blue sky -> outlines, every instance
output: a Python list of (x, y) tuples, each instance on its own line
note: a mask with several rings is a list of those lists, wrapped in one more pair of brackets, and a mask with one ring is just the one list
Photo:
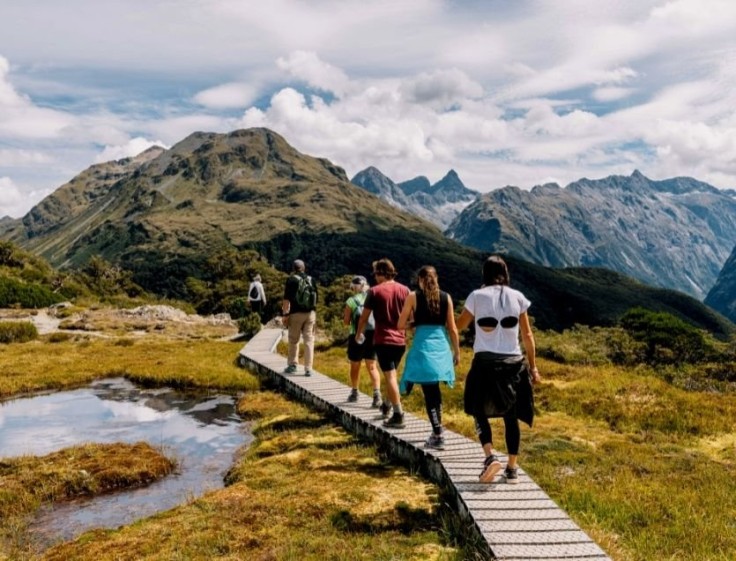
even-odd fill
[(525, 188), (552, 181), (563, 185), (580, 178), (632, 173), (635, 168), (654, 180), (687, 175), (721, 188), (736, 188), (736, 3), (727, 0), (509, 1), (387, 0), (64, 0), (3, 0), (0, 4), (0, 215), (22, 216), (39, 200), (92, 164), (137, 154), (154, 143), (169, 147), (195, 131), (225, 132), (250, 126), (272, 127), (303, 153), (331, 159), (351, 176), (372, 164), (398, 182), (424, 174), (434, 183), (454, 168), (468, 187), (484, 192), (510, 184)]

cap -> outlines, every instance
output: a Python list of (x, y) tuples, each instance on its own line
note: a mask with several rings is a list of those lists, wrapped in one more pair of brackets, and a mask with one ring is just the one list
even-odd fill
[(354, 285), (358, 286), (362, 286), (367, 284), (367, 279), (363, 276), (358, 275), (358, 276), (353, 277), (352, 281), (351, 279), (351, 284)]
[(297, 271), (301, 271), (305, 270), (305, 264), (303, 260), (299, 259), (298, 259), (293, 262), (293, 269)]

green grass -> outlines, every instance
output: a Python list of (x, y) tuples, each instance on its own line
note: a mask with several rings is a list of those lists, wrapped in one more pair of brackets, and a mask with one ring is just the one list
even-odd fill
[[(616, 561), (676, 560), (681, 561), (731, 561), (736, 547), (736, 394), (687, 391), (664, 382), (655, 369), (561, 364), (539, 359), (543, 380), (536, 390), (537, 415), (533, 430), (522, 424), (521, 465), (548, 494)], [(462, 410), (462, 391), (471, 356), (469, 351), (464, 349), (455, 389), (443, 388), (443, 416), (447, 427), (475, 440), (474, 426)], [(316, 369), (346, 383), (349, 369), (342, 347), (321, 351), (315, 360)], [(420, 390), (403, 400), (406, 409), (425, 417)], [(504, 450), (502, 421), (491, 421), (498, 448)], [(361, 374), (361, 391), (370, 393), (367, 374)]]

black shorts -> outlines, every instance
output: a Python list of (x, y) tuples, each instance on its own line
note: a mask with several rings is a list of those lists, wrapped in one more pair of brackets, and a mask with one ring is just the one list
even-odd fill
[(348, 341), (348, 348), (347, 353), (348, 359), (352, 362), (359, 362), (363, 360), (376, 360), (376, 354), (373, 342), (373, 331), (365, 332), (365, 339), (364, 343), (359, 345), (355, 341), (355, 334), (350, 334)]
[(397, 370), (400, 362), (404, 354), (406, 349), (405, 345), (377, 344), (374, 345), (380, 369), (384, 372), (392, 370)]

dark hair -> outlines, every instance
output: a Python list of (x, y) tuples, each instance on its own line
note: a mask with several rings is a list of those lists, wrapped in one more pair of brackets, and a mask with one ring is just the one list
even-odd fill
[(388, 279), (392, 279), (398, 274), (392, 262), (387, 258), (382, 258), (382, 259), (372, 262), (373, 273), (378, 274)]
[(510, 278), (507, 265), (501, 257), (497, 255), (492, 255), (484, 262), (483, 269), (483, 283), (485, 286), (496, 285), (503, 285), (508, 286), (510, 283)]
[(438, 315), (440, 314), (440, 291), (436, 269), (433, 266), (425, 265), (419, 271), (417, 275), (420, 282), (419, 286), (426, 299), (428, 307), (431, 313)]

